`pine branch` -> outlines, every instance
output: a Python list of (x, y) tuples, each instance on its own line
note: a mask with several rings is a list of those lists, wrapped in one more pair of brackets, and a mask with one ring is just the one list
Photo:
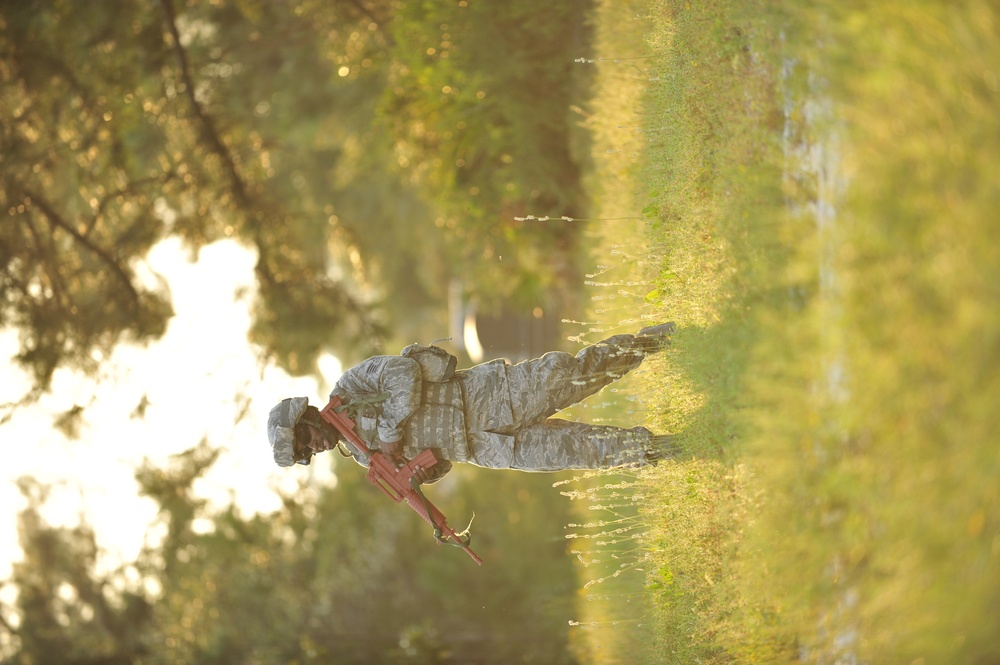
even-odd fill
[(202, 133), (210, 148), (221, 160), (227, 172), (233, 192), (242, 208), (251, 214), (253, 209), (245, 182), (239, 173), (231, 152), (225, 144), (211, 119), (195, 96), (195, 86), (187, 53), (182, 44), (176, 22), (176, 14), (172, 0), (160, 0), (164, 11), (167, 28), (172, 37), (172, 48), (178, 61), (181, 79), (185, 88), (185, 94), (200, 125)]
[(136, 312), (139, 308), (139, 295), (133, 284), (130, 276), (118, 261), (105, 250), (94, 243), (88, 238), (82, 234), (68, 222), (42, 197), (35, 192), (26, 189), (24, 194), (31, 199), (33, 205), (37, 206), (52, 225), (62, 229), (71, 235), (77, 243), (81, 245), (98, 258), (106, 265), (125, 287), (130, 299), (132, 307)]

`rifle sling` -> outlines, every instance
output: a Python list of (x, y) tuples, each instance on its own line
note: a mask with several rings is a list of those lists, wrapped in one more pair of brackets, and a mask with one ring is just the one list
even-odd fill
[(443, 532), (441, 526), (436, 523), (433, 517), (432, 510), (429, 502), (420, 488), (420, 484), (416, 478), (411, 478), (410, 483), (412, 488), (420, 498), (424, 505), (428, 518), (434, 529), (433, 533), (434, 537), (438, 542), (458, 547), (466, 548), (469, 547), (471, 540), (471, 534), (470, 532), (472, 520), (470, 520), (469, 524), (464, 531), (455, 534), (459, 542), (453, 541), (443, 536)]
[(339, 413), (346, 411), (348, 416), (352, 421), (357, 422), (359, 416), (364, 414), (364, 410), (368, 407), (376, 408), (391, 396), (389, 392), (384, 392), (379, 394), (363, 398), (352, 398), (348, 401), (335, 408), (335, 412)]

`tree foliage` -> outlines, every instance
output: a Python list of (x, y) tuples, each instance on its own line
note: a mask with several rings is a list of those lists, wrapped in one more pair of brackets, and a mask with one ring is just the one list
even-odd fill
[(583, 203), (580, 188), (581, 148), (571, 108), (584, 97), (585, 70), (574, 70), (573, 53), (587, 43), (589, 0), (548, 4), (543, 14), (531, 0), (513, 0), (503, 3), (465, 3), (407, 2), (391, 25), (397, 47), (379, 107), (382, 122), (393, 130), (395, 159), (412, 177), (439, 194), (438, 223), (454, 238), (452, 261), (469, 268), (475, 279), (495, 286), (494, 298), (551, 302), (553, 289), (563, 289), (575, 279), (576, 228), (562, 224), (523, 223), (514, 218), (529, 215), (577, 216)]
[(145, 266), (143, 258), (152, 245), (169, 235), (182, 237), (193, 252), (216, 239), (234, 237), (256, 251), (257, 295), (251, 340), (292, 373), (311, 372), (319, 353), (328, 348), (349, 361), (378, 349), (389, 328), (410, 328), (423, 311), (442, 305), (449, 281), (460, 275), (487, 299), (540, 299), (573, 283), (573, 228), (518, 223), (512, 217), (525, 210), (570, 213), (581, 204), (570, 108), (574, 94), (571, 51), (586, 34), (584, 0), (539, 10), (531, 3), (436, 3), (401, 1), (222, 0), (208, 3), (177, 0), (124, 0), (105, 12), (71, 0), (0, 1), (0, 210), (8, 219), (0, 228), (0, 325), (20, 330), (23, 347), (15, 360), (33, 373), (37, 392), (45, 390), (61, 365), (92, 370), (119, 341), (156, 339), (172, 315), (168, 285)]
[(47, 489), (25, 478), (19, 484), (29, 506), (20, 514), (19, 534), (24, 556), (20, 563), (15, 564), (11, 582), (17, 591), (16, 607), (0, 606), (0, 626), (5, 634), (0, 642), (0, 655), (11, 664), (38, 665), (72, 663), (141, 663), (147, 648), (141, 633), (152, 617), (152, 603), (131, 583), (119, 584), (127, 579), (122, 575), (99, 573), (97, 567), (98, 549), (93, 531), (85, 524), (67, 528), (50, 526), (41, 517), (39, 511), (47, 496)]
[(158, 502), (162, 537), (121, 570), (98, 574), (94, 534), (84, 525), (72, 529), (48, 527), (39, 514), (45, 490), (27, 481), (21, 486), (30, 503), (20, 516), (24, 560), (16, 566), (13, 582), (19, 592), (14, 606), (0, 606), (1, 653), (9, 663), (251, 663), (571, 663), (566, 636), (567, 616), (572, 616), (574, 575), (561, 529), (568, 519), (568, 505), (551, 505), (551, 478), (523, 474), (471, 473), (439, 495), (437, 486), (427, 493), (455, 522), (477, 510), (474, 545), (487, 562), (477, 568), (460, 550), (436, 545), (426, 525), (412, 511), (389, 500), (363, 479), (363, 471), (348, 461), (335, 487), (307, 488), (283, 497), (283, 508), (269, 515), (241, 516), (233, 505), (211, 510), (192, 491), (193, 484), (215, 460), (216, 452), (204, 442), (160, 468), (146, 464), (136, 473), (142, 494)]
[[(586, 0), (539, 8), (524, 0), (506, 3), (426, 2), (415, 0), (120, 0), (111, 11), (71, 0), (0, 0), (0, 244), (0, 327), (15, 328), (22, 338), (17, 361), (34, 376), (33, 396), (46, 390), (59, 367), (94, 370), (120, 341), (151, 341), (163, 333), (172, 314), (169, 284), (144, 263), (148, 250), (166, 237), (180, 237), (192, 253), (218, 239), (233, 238), (254, 250), (256, 292), (250, 341), (292, 373), (308, 373), (325, 349), (349, 363), (397, 338), (424, 340), (439, 336), (448, 284), (459, 278), (485, 302), (571, 299), (576, 241), (573, 228), (517, 224), (512, 218), (525, 212), (572, 214), (580, 207), (579, 153), (570, 107), (581, 84), (570, 64), (586, 34)], [(476, 548), (488, 561), (478, 569), (460, 552), (436, 546), (422, 521), (369, 487), (356, 467), (344, 468), (335, 487), (303, 488), (272, 515), (246, 517), (234, 507), (212, 509), (197, 498), (192, 486), (216, 458), (204, 443), (161, 469), (146, 465), (136, 473), (141, 493), (160, 505), (159, 539), (121, 569), (105, 571), (90, 527), (55, 528), (40, 518), (46, 490), (25, 480), (28, 504), (19, 521), (25, 556), (9, 582), (17, 598), (0, 600), (0, 651), (9, 663), (446, 662), (568, 662), (564, 630), (574, 582), (562, 535), (565, 511), (549, 504), (550, 478), (457, 471), (430, 492), (455, 521), (476, 511)], [(73, 411), (63, 427), (71, 431), (80, 413)]]

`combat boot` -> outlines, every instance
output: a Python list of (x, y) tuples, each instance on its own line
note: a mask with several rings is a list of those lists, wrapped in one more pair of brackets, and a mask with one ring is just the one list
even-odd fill
[(646, 352), (653, 353), (662, 350), (671, 343), (671, 336), (676, 329), (676, 324), (671, 322), (650, 326), (641, 329), (635, 336), (642, 345)]
[(677, 459), (680, 454), (680, 449), (674, 440), (674, 435), (654, 435), (650, 440), (644, 453), (644, 457), (647, 464), (655, 466), (662, 460), (673, 459)]

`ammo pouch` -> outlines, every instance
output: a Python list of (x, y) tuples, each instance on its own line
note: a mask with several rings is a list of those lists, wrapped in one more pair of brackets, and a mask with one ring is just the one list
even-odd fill
[(438, 346), (426, 346), (418, 344), (411, 344), (403, 349), (400, 355), (416, 360), (421, 368), (422, 380), (437, 383), (448, 381), (453, 375), (457, 366), (457, 358), (453, 355)]

